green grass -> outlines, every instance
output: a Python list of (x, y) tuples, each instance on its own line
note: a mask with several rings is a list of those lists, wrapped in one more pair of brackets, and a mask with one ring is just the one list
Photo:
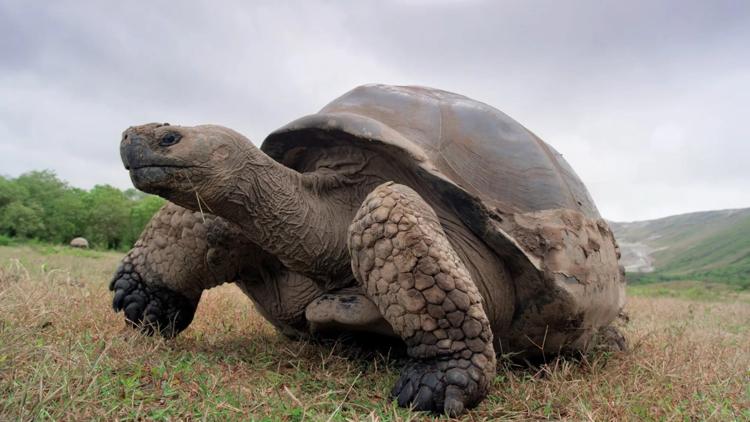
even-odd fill
[(648, 297), (664, 297), (677, 298), (698, 301), (709, 301), (713, 302), (718, 301), (741, 302), (750, 304), (750, 293), (745, 292), (743, 288), (723, 283), (711, 283), (700, 281), (668, 281), (666, 282), (658, 282), (634, 284), (629, 285), (627, 291), (629, 296)]
[[(270, 421), (423, 420), (434, 416), (399, 408), (387, 395), (404, 362), (381, 353), (336, 344), (326, 345), (291, 341), (281, 336), (255, 312), (251, 302), (234, 286), (222, 286), (205, 293), (192, 326), (172, 341), (146, 337), (125, 326), (121, 316), (112, 313), (107, 283), (121, 255), (114, 253), (16, 246), (0, 248), (0, 420), (266, 420)], [(581, 360), (551, 358), (543, 365), (530, 368), (501, 363), (489, 397), (463, 420), (518, 420), (541, 419), (596, 420), (715, 420), (750, 419), (750, 312), (746, 293), (723, 289), (709, 297), (686, 292), (696, 285), (655, 285), (631, 287), (627, 310), (631, 322), (623, 328), (632, 349), (620, 354), (593, 354)]]
[(628, 273), (627, 276), (630, 283), (634, 285), (660, 283), (677, 282), (689, 279), (703, 282), (707, 284), (724, 284), (739, 290), (750, 290), (750, 279), (745, 268), (728, 267), (707, 271), (701, 271), (689, 272), (684, 275), (671, 273), (664, 271), (657, 271), (650, 273)]
[(0, 246), (10, 246), (14, 244), (15, 244), (15, 240), (13, 238), (0, 234)]

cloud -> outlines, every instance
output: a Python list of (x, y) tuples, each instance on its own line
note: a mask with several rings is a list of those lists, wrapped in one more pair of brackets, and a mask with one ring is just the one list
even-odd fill
[(747, 124), (750, 84), (750, 6), (741, 1), (687, 2), (544, 1), (540, 2), (423, 1), (351, 2), (304, 1), (295, 4), (274, 2), (185, 2), (178, 8), (167, 2), (56, 2), (40, 5), (30, 2), (0, 1), (0, 173), (14, 176), (31, 169), (50, 168), (76, 186), (87, 187), (100, 183), (131, 186), (116, 149), (121, 131), (127, 126), (155, 120), (181, 124), (218, 123), (237, 129), (258, 143), (273, 129), (317, 109), (358, 84), (373, 82), (428, 85), (458, 92), (493, 105), (512, 116), (562, 152), (589, 187), (602, 213), (610, 219), (633, 220), (695, 210), (750, 206), (750, 131)]

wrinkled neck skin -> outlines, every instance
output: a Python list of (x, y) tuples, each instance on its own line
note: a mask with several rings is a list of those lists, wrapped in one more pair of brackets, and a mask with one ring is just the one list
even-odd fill
[[(200, 189), (201, 208), (226, 219), (240, 226), (247, 237), (262, 249), (278, 258), (287, 268), (328, 284), (329, 280), (336, 283), (341, 280), (330, 280), (331, 277), (340, 277), (350, 272), (345, 236), (349, 221), (344, 221), (327, 196), (331, 188), (330, 178), (316, 174), (302, 174), (280, 164), (252, 145), (248, 145), (232, 163), (238, 163), (205, 189)], [(199, 209), (196, 198), (189, 207)]]

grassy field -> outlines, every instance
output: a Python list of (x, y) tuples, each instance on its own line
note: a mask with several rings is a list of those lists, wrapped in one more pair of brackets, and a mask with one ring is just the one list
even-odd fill
[[(377, 353), (362, 358), (341, 345), (326, 346), (286, 340), (257, 314), (250, 303), (234, 286), (225, 286), (206, 292), (192, 326), (173, 341), (143, 337), (125, 326), (121, 316), (111, 312), (107, 282), (119, 258), (119, 254), (71, 250), (66, 248), (16, 246), (0, 248), (0, 420), (30, 419), (75, 420), (99, 419), (212, 420), (418, 420), (432, 416), (397, 408), (387, 395), (402, 363)], [(633, 287), (627, 308), (631, 321), (623, 328), (632, 346), (628, 353), (591, 355), (579, 361), (554, 359), (537, 368), (519, 368), (503, 363), (494, 382), (490, 397), (464, 418), (468, 420), (523, 419), (615, 420), (750, 420), (750, 294), (692, 283), (673, 283)]]

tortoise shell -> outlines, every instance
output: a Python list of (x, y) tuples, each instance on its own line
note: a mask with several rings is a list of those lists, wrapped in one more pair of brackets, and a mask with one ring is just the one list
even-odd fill
[[(624, 275), (618, 264), (619, 251), (610, 229), (599, 213), (583, 183), (559, 153), (523, 126), (493, 107), (457, 94), (430, 88), (406, 86), (366, 85), (352, 90), (328, 104), (319, 112), (296, 120), (270, 134), (260, 148), (285, 166), (304, 172), (317, 149), (346, 144), (383, 151), (413, 171), (441, 195), (441, 200), (453, 208), (466, 225), (493, 248), (508, 266), (516, 281), (516, 296), (522, 308), (517, 310), (513, 328), (520, 338), (542, 340), (546, 348), (561, 348), (589, 338), (591, 331), (612, 321), (624, 304)], [(547, 337), (547, 327), (554, 327), (560, 338)]]
[(491, 106), (457, 94), (430, 88), (406, 86), (366, 85), (354, 89), (326, 105), (319, 113), (299, 119), (271, 134), (261, 148), (277, 160), (284, 162), (283, 153), (306, 138), (296, 135), (307, 129), (321, 129), (346, 132), (361, 140), (379, 141), (407, 150), (429, 171), (441, 173), (445, 179), (489, 204), (509, 211), (522, 212), (564, 208), (580, 211), (589, 217), (598, 218), (599, 214), (586, 188), (570, 166), (558, 152), (516, 121)]

